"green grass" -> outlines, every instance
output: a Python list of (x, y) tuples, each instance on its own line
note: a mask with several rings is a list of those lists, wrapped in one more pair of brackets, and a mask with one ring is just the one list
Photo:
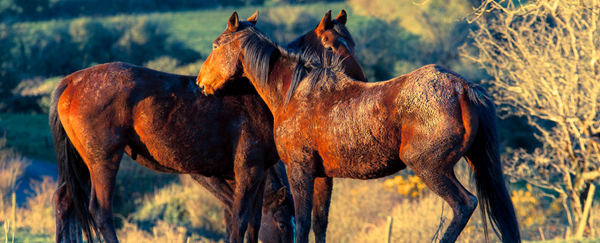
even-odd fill
[(7, 140), (7, 147), (12, 147), (26, 157), (36, 159), (54, 162), (56, 161), (56, 157), (53, 146), (53, 141), (49, 125), (48, 115), (40, 114), (0, 114), (0, 136), (5, 136)]
[[(182, 42), (189, 47), (201, 53), (204, 58), (211, 52), (212, 42), (224, 31), (228, 19), (234, 11), (238, 12), (240, 18), (244, 19), (250, 16), (257, 10), (263, 14), (271, 8), (275, 8), (284, 7), (297, 10), (302, 9), (316, 14), (320, 16), (324, 15), (327, 10), (332, 9), (334, 19), (342, 8), (348, 11), (349, 17), (348, 26), (351, 30), (356, 23), (365, 18), (352, 13), (349, 3), (321, 3), (287, 6), (274, 6), (268, 7), (260, 6), (238, 7), (184, 11), (150, 13), (127, 15), (122, 15), (99, 18), (95, 18), (107, 26), (117, 24), (126, 20), (134, 21), (141, 18), (146, 18), (157, 23), (165, 28), (172, 38)], [(55, 30), (63, 28), (68, 28), (69, 24), (76, 19), (67, 19), (65, 20), (55, 20), (32, 22), (24, 22), (13, 24), (14, 29), (21, 34), (23, 40), (27, 43), (35, 39), (34, 33), (38, 32), (49, 33), (56, 33)], [(257, 26), (260, 28), (260, 16)], [(315, 22), (315, 26), (319, 23)]]
[[(210, 53), (212, 46), (212, 42), (222, 33), (226, 26), (227, 22), (233, 11), (237, 11), (240, 17), (244, 19), (250, 16), (257, 10), (263, 13), (269, 9), (265, 7), (245, 7), (243, 8), (229, 8), (218, 10), (207, 10), (164, 13), (149, 14), (147, 17), (160, 23), (164, 23), (170, 26), (169, 30), (173, 37), (183, 42), (191, 48), (198, 51), (205, 57)], [(317, 12), (323, 14), (328, 10), (332, 9), (339, 12), (341, 8), (349, 9), (349, 5), (345, 3), (316, 3), (318, 4), (297, 5), (292, 7), (305, 9), (311, 12)], [(257, 26), (260, 28), (260, 16)]]

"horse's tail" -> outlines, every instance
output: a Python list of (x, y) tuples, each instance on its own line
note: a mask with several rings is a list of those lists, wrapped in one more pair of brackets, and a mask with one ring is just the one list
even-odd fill
[[(90, 174), (89, 170), (76, 150), (66, 133), (59, 116), (57, 110), (60, 97), (70, 82), (71, 78), (69, 75), (59, 83), (52, 95), (49, 119), (54, 141), (55, 150), (57, 155), (58, 175), (58, 181), (59, 189), (66, 186), (66, 192), (62, 201), (67, 203), (75, 209), (76, 218), (80, 226), (89, 243), (93, 243), (94, 239), (93, 232), (96, 236), (100, 235), (96, 224), (88, 208), (89, 204), (90, 182)], [(77, 222), (67, 222), (71, 224)], [(75, 215), (69, 215), (70, 218)]]
[(504, 242), (521, 242), (518, 222), (516, 216), (513, 204), (504, 180), (500, 156), (496, 114), (494, 103), (485, 90), (479, 86), (470, 85), (467, 89), (468, 97), (479, 118), (479, 124), (475, 140), (465, 155), (474, 171), (478, 197), (484, 225), (484, 231), (487, 239), (487, 218), (490, 221), (493, 229), (500, 239)]

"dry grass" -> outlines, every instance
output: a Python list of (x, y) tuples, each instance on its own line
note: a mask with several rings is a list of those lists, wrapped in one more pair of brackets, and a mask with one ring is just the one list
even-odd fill
[[(398, 192), (397, 188), (385, 187), (385, 179), (363, 181), (344, 179), (335, 179), (330, 214), (330, 221), (327, 233), (327, 239), (331, 242), (385, 242), (387, 230), (387, 216), (393, 217), (392, 242), (431, 242), (440, 226), (441, 218), (445, 219), (439, 234), (440, 239), (452, 218), (451, 208), (439, 197), (427, 189), (422, 190), (418, 198), (407, 199)], [(473, 215), (469, 224), (458, 239), (459, 242), (483, 242), (483, 236), (478, 208)], [(474, 191), (468, 180), (470, 167), (462, 160), (455, 168), (458, 179), (469, 191)], [(410, 169), (401, 172), (405, 177), (411, 174)], [(393, 180), (394, 176), (387, 177)]]
[(0, 222), (2, 222), (6, 225), (10, 223), (13, 233), (16, 228), (20, 232), (27, 232), (28, 234), (42, 236), (51, 236), (55, 234), (55, 219), (53, 211), (52, 198), (58, 184), (50, 177), (44, 177), (42, 181), (31, 180), (31, 185), (32, 191), (23, 207), (16, 208), (16, 224), (6, 221), (11, 221), (12, 215), (12, 204), (5, 202), (0, 209)]
[(329, 218), (329, 224), (327, 232), (327, 240), (331, 242), (357, 242), (355, 236), (360, 232), (365, 232), (387, 218), (386, 217), (391, 214), (393, 207), (403, 200), (403, 196), (394, 191), (385, 189), (383, 185), (383, 180), (369, 180), (365, 181), (346, 179), (335, 179)]
[(222, 222), (222, 214), (223, 206), (216, 198), (186, 175), (180, 177), (181, 183), (173, 183), (168, 185), (152, 194), (146, 195), (137, 208), (137, 211), (130, 215), (128, 219), (124, 219), (124, 227), (119, 231), (119, 235), (123, 242), (140, 242), (138, 239), (157, 242), (182, 242), (179, 240), (189, 237), (192, 242), (217, 242), (224, 239), (225, 232), (225, 228)]
[(154, 226), (148, 231), (140, 229), (136, 224), (129, 223), (125, 223), (122, 229), (118, 230), (118, 236), (120, 241), (125, 243), (130, 242), (153, 242), (176, 243), (196, 242), (201, 243), (224, 242), (223, 240), (217, 241), (195, 235), (188, 236), (188, 230), (184, 227), (171, 224), (161, 220), (158, 220)]
[(6, 138), (0, 138), (0, 209), (3, 203), (9, 200), (12, 193), (16, 190), (17, 186), (17, 181), (22, 175), (25, 169), (29, 165), (29, 161), (22, 157), (21, 155), (10, 148), (6, 148)]
[(55, 235), (55, 218), (53, 210), (53, 195), (57, 188), (57, 182), (50, 177), (45, 176), (42, 181), (31, 180), (31, 187), (33, 191), (25, 204), (25, 207), (19, 210), (19, 216), (17, 222), (17, 227), (27, 229), (30, 233), (38, 235)]

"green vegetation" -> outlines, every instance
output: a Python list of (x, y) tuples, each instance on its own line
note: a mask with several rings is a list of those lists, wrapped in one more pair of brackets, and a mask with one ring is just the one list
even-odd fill
[(9, 114), (5, 113), (0, 115), (0, 130), (7, 140), (7, 147), (11, 147), (26, 157), (49, 161), (56, 161), (56, 156), (54, 150), (52, 137), (49, 126), (48, 115), (42, 114)]

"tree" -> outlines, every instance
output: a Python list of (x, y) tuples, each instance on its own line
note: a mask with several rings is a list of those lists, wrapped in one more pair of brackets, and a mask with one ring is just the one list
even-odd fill
[(530, 153), (520, 148), (505, 158), (505, 172), (511, 179), (525, 181), (544, 190), (546, 196), (561, 200), (570, 229), (577, 230), (576, 236), (582, 237), (588, 214), (600, 175), (600, 147), (598, 135), (600, 131), (600, 83), (599, 48), (600, 0), (533, 0), (523, 4), (502, 0), (485, 0), (470, 19), (478, 28), (470, 33), (475, 51), (463, 48), (462, 54), (485, 69), (493, 79), (488, 82), (501, 116), (519, 116), (526, 117), (530, 125), (537, 129), (536, 137), (543, 145)]

